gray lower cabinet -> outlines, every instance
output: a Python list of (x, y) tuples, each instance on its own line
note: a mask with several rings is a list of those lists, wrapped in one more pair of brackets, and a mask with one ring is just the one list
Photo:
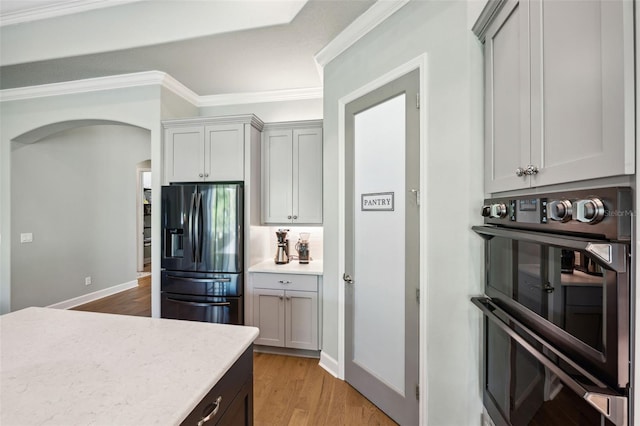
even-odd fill
[(634, 122), (633, 3), (625, 0), (566, 1), (540, 0), (490, 0), (473, 29), (484, 43), (485, 65), (485, 191), (489, 193), (634, 173)]
[(266, 224), (322, 224), (323, 218), (322, 194), (323, 164), (323, 151), (322, 120), (275, 123), (265, 124), (262, 147), (262, 221)]
[(253, 326), (260, 328), (260, 333), (254, 344), (297, 349), (319, 350), (319, 320), (318, 277), (314, 275), (260, 273), (251, 273), (253, 297)]
[(197, 405), (181, 424), (181, 426), (194, 426), (204, 424), (222, 426), (253, 426), (253, 345), (251, 345), (240, 357), (227, 372)]

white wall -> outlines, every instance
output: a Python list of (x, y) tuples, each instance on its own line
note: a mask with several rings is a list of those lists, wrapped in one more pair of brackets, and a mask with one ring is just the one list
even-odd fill
[(323, 352), (337, 360), (339, 355), (338, 313), (343, 307), (338, 304), (342, 272), (335, 248), (339, 246), (339, 185), (337, 169), (339, 154), (339, 100), (396, 68), (423, 54), (427, 55), (427, 98), (422, 100), (422, 108), (427, 108), (426, 137), (426, 159), (421, 168), (426, 175), (427, 187), (423, 188), (422, 205), (427, 237), (426, 250), (421, 253), (421, 266), (427, 275), (422, 308), (426, 313), (421, 325), (426, 351), (420, 354), (423, 372), (421, 406), (422, 422), (431, 425), (477, 425), (482, 411), (480, 376), (480, 346), (481, 314), (470, 304), (469, 297), (482, 293), (482, 242), (469, 228), (481, 222), (476, 209), (482, 202), (482, 61), (481, 46), (470, 29), (484, 2), (457, 1), (412, 1), (326, 66), (324, 72), (324, 218), (324, 239)]
[[(11, 264), (12, 274), (11, 309), (15, 310), (30, 306), (45, 306), (85, 294), (136, 280), (137, 163), (149, 158), (151, 145), (149, 131), (137, 127), (114, 125), (102, 125), (77, 128), (61, 132), (32, 144), (12, 143), (11, 162), (11, 226), (13, 231)], [(19, 235), (24, 232), (33, 233), (33, 243), (20, 243)], [(85, 286), (85, 277), (92, 277), (91, 286)]]

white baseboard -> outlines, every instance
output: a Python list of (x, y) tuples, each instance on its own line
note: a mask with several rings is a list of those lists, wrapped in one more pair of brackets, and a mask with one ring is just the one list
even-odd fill
[(320, 359), (319, 366), (326, 370), (329, 373), (338, 379), (338, 362), (323, 351), (321, 351), (320, 355)]
[(48, 308), (61, 309), (68, 309), (93, 301), (139, 286), (137, 280), (132, 281), (117, 285), (80, 296), (47, 306)]

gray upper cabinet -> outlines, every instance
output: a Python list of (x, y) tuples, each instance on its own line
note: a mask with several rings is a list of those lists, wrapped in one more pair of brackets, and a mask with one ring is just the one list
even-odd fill
[(634, 173), (634, 108), (633, 19), (632, 2), (620, 0), (585, 1), (502, 0), (490, 1), (473, 29), (485, 44), (485, 192), (497, 192)]
[(251, 125), (260, 131), (263, 123), (253, 115), (206, 118), (194, 118), (163, 121), (164, 130), (163, 149), (164, 159), (164, 183), (183, 182), (243, 181), (245, 176), (244, 170), (245, 164), (245, 144), (251, 136)]
[(262, 149), (262, 195), (262, 216), (264, 224), (322, 224), (322, 155), (322, 121), (315, 121), (272, 123), (265, 124)]

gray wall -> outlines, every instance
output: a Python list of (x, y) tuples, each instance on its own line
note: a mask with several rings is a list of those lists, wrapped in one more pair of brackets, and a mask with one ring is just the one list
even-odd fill
[(422, 196), (422, 206), (427, 235), (426, 250), (421, 253), (421, 266), (426, 273), (426, 288), (422, 294), (426, 307), (420, 326), (425, 337), (420, 355), (422, 367), (421, 410), (424, 422), (430, 425), (478, 425), (482, 409), (480, 381), (480, 340), (481, 318), (469, 301), (469, 296), (481, 294), (482, 242), (468, 228), (479, 221), (476, 208), (482, 203), (482, 49), (470, 29), (484, 2), (453, 1), (412, 1), (327, 65), (324, 71), (324, 240), (323, 351), (337, 360), (339, 355), (338, 302), (342, 274), (336, 249), (340, 243), (338, 200), (340, 189), (336, 167), (338, 163), (339, 100), (396, 68), (423, 54), (427, 55), (427, 98), (422, 100), (422, 108), (427, 108), (426, 137), (426, 159), (420, 168), (428, 180)]
[[(45, 306), (95, 291), (136, 280), (136, 167), (138, 163), (150, 158), (150, 131), (131, 126), (103, 125), (77, 128), (59, 133), (32, 144), (12, 143), (11, 204), (12, 227), (14, 234), (12, 241), (12, 283), (11, 306), (13, 311), (28, 306)], [(19, 233), (33, 232), (33, 242), (20, 244)], [(92, 276), (92, 285), (85, 286), (86, 276)]]
[[(21, 271), (12, 271), (12, 249), (19, 240), (21, 231), (12, 229), (12, 171), (16, 170), (12, 163), (12, 141), (35, 129), (58, 126), (59, 123), (80, 123), (97, 120), (106, 120), (148, 129), (147, 137), (150, 142), (151, 158), (154, 169), (161, 164), (160, 109), (160, 89), (157, 85), (120, 89), (113, 89), (13, 101), (0, 102), (0, 183), (0, 232), (3, 242), (0, 246), (0, 312), (4, 313), (17, 309), (10, 304), (12, 290), (19, 291), (16, 284), (12, 283), (12, 278)], [(152, 288), (159, 290), (159, 257), (155, 257), (153, 268)], [(159, 167), (156, 174), (158, 182), (154, 176), (154, 197), (160, 193), (159, 183), (160, 173)], [(152, 310), (157, 314), (159, 305), (159, 297), (152, 299)], [(37, 282), (38, 290), (47, 291), (48, 281)], [(160, 231), (158, 227), (154, 232), (153, 238), (159, 241)], [(48, 253), (38, 261), (48, 264), (47, 257), (53, 254)], [(159, 215), (153, 214), (152, 221), (159, 223)], [(158, 249), (151, 257), (160, 255)], [(148, 156), (137, 161), (148, 160)], [(37, 264), (28, 267), (36, 268)], [(66, 299), (60, 296), (59, 301)], [(36, 233), (34, 241), (39, 237)]]
[(265, 102), (248, 104), (230, 105), (210, 107), (200, 107), (200, 116), (215, 116), (245, 114), (254, 114), (266, 123), (273, 122), (303, 120), (322, 119), (323, 115), (323, 102), (320, 97), (319, 99), (311, 99), (274, 102)]

